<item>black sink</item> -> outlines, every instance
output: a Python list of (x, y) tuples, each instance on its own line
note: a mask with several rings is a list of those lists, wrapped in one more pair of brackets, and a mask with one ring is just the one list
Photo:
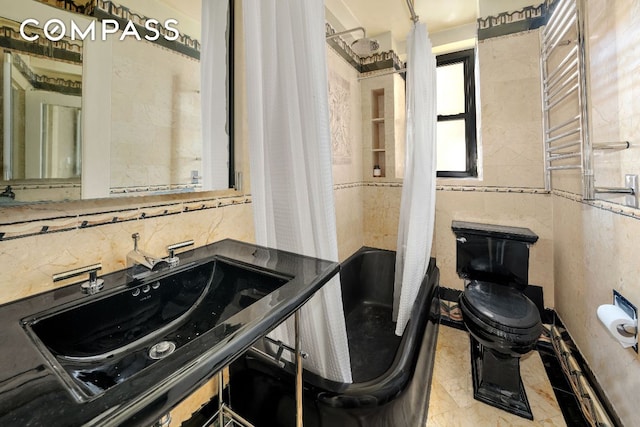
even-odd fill
[(46, 313), (27, 320), (23, 323), (28, 333), (52, 365), (63, 368), (58, 370), (76, 398), (80, 400), (88, 400), (119, 384), (174, 353), (218, 326), (229, 327), (227, 320), (288, 282), (292, 278), (217, 258), (155, 275), (117, 292), (106, 295), (89, 297), (88, 302), (51, 313)]

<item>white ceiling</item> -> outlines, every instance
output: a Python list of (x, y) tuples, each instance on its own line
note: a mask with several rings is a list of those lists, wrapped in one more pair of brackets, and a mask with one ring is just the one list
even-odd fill
[(179, 11), (186, 16), (199, 21), (201, 16), (201, 8), (202, 0), (159, 0), (160, 2), (164, 3), (169, 7)]
[[(477, 18), (483, 16), (495, 15), (501, 12), (519, 10), (526, 6), (542, 4), (544, 0), (412, 0), (416, 14), (421, 22), (426, 24), (433, 41), (435, 33), (439, 33), (442, 37), (435, 37), (443, 41), (452, 42), (457, 37), (467, 38), (470, 34), (474, 38)], [(402, 55), (406, 38), (412, 24), (410, 12), (406, 0), (324, 0), (327, 11), (327, 18), (337, 31), (361, 26), (365, 28), (368, 37), (374, 37), (378, 35), (390, 32), (396, 52)]]
[[(411, 25), (411, 17), (406, 0), (386, 0), (373, 2), (369, 0), (339, 0), (346, 4), (356, 18), (360, 20), (363, 25), (372, 36), (378, 34), (391, 31), (395, 38), (405, 39)], [(414, 9), (421, 22), (426, 23), (430, 33), (437, 32), (475, 22), (478, 15), (478, 0), (414, 0)]]

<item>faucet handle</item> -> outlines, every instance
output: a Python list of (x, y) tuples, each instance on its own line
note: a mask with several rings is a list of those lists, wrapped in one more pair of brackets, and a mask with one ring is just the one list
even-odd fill
[(133, 233), (131, 236), (134, 242), (134, 251), (137, 251), (138, 247), (138, 242), (140, 237), (139, 233), (135, 232), (137, 233)]
[(176, 267), (179, 263), (179, 258), (175, 254), (175, 250), (194, 245), (194, 240), (190, 240), (186, 241), (177, 243), (167, 246), (167, 250), (169, 255), (167, 261), (170, 267)]
[(104, 285), (104, 280), (97, 277), (97, 271), (102, 269), (102, 263), (97, 263), (91, 265), (60, 273), (54, 274), (52, 278), (54, 282), (60, 281), (87, 273), (89, 273), (89, 280), (82, 283), (81, 287), (84, 293), (94, 294), (100, 291)]

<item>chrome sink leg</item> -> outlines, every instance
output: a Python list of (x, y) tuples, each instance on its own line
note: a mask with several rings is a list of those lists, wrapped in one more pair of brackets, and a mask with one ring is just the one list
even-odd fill
[(302, 380), (302, 373), (303, 369), (302, 362), (302, 357), (300, 337), (300, 310), (297, 310), (294, 315), (295, 325), (295, 352), (296, 374), (296, 427), (303, 427), (302, 396), (303, 385)]
[(157, 421), (153, 425), (153, 427), (169, 427), (172, 419), (170, 413), (168, 413), (163, 416)]
[(218, 421), (218, 426), (222, 427), (225, 425), (224, 420), (224, 411), (223, 388), (223, 370), (218, 372), (218, 398), (219, 402)]

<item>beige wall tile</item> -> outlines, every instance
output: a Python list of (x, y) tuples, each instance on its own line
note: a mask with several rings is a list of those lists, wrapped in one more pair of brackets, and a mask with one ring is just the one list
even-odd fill
[[(190, 170), (202, 171), (202, 162), (200, 102), (200, 65), (198, 61), (149, 43), (142, 44), (135, 40), (113, 43), (113, 90), (111, 100), (111, 132), (112, 136), (111, 153), (111, 187), (161, 185), (190, 183)], [(145, 159), (145, 167), (140, 167), (140, 159)], [(139, 94), (132, 103), (131, 93)]]
[(456, 273), (456, 254), (455, 237), (451, 229), (451, 221), (458, 220), (529, 228), (539, 236), (539, 240), (530, 247), (529, 276), (529, 283), (543, 287), (545, 307), (554, 307), (553, 230), (552, 201), (550, 194), (495, 193), (451, 191), (438, 191), (436, 202), (436, 234), (434, 244), (441, 276), (440, 280), (441, 286), (463, 289), (463, 282)]
[(396, 250), (397, 244), (397, 235), (402, 187), (386, 187), (366, 186), (363, 188), (364, 206), (363, 212), (364, 220), (364, 245), (389, 250)]
[(481, 119), (480, 139), (482, 156), (483, 178), (476, 185), (506, 186), (511, 187), (543, 187), (543, 154), (542, 145), (539, 52), (540, 48), (538, 30), (484, 40), (478, 44), (479, 79), (480, 83), (479, 100)]
[(637, 394), (640, 365), (638, 355), (630, 349), (623, 349), (609, 334), (597, 317), (596, 308), (602, 304), (612, 304), (612, 289), (618, 290), (634, 304), (640, 304), (640, 288), (638, 280), (640, 269), (634, 249), (640, 232), (640, 220), (621, 215), (554, 195), (554, 216), (555, 290), (556, 310), (591, 368), (609, 400), (625, 425), (634, 423), (638, 403)]
[[(634, 145), (631, 149), (616, 153), (599, 153), (594, 158), (596, 186), (621, 186), (624, 182), (624, 174), (640, 174), (640, 149), (635, 144), (640, 127), (640, 99), (638, 95), (640, 88), (637, 75), (640, 50), (637, 41), (640, 36), (640, 2), (636, 0), (619, 2), (609, 2), (605, 0), (595, 0), (588, 3), (589, 71), (591, 138), (593, 144), (628, 140)], [(624, 201), (618, 198), (617, 202)]]
[(349, 188), (334, 190), (336, 209), (336, 218), (339, 260), (341, 262), (345, 260), (352, 254), (362, 247), (364, 242), (363, 225), (363, 188), (359, 186)]
[(0, 288), (0, 304), (43, 292), (79, 281), (78, 277), (54, 284), (51, 275), (98, 262), (103, 264), (101, 275), (126, 268), (126, 255), (133, 247), (131, 235), (136, 232), (141, 235), (140, 248), (154, 255), (166, 256), (166, 245), (190, 239), (194, 239), (196, 248), (228, 237), (249, 242), (254, 242), (252, 204), (240, 204), (222, 208), (204, 210), (124, 222), (67, 231), (38, 235), (0, 242), (0, 264), (3, 268), (2, 280), (3, 284)]

